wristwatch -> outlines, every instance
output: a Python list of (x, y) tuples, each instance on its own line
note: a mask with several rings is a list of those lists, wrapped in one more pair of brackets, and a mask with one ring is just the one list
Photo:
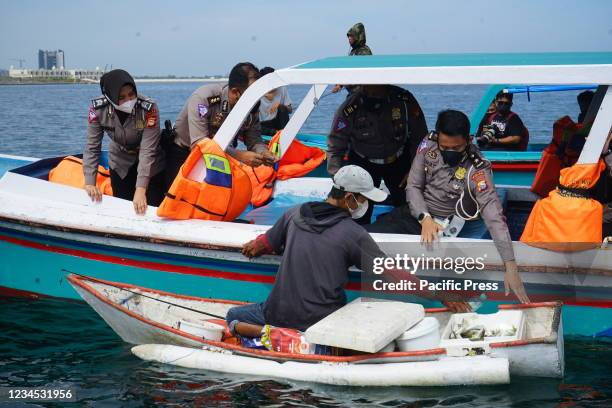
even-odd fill
[(423, 212), (419, 214), (417, 219), (420, 224), (422, 224), (422, 223), (426, 217), (431, 217), (431, 215), (430, 214), (426, 212)]

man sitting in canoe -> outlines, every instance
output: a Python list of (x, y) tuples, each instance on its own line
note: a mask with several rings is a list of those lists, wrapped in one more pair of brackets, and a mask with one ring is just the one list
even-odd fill
[[(247, 337), (259, 337), (263, 325), (268, 324), (275, 326), (304, 330), (346, 304), (345, 286), (349, 278), (348, 270), (353, 264), (367, 273), (371, 272), (374, 257), (386, 257), (369, 234), (353, 220), (362, 216), (367, 209), (369, 200), (381, 203), (388, 195), (375, 187), (369, 173), (359, 166), (349, 165), (338, 170), (333, 179), (333, 186), (326, 201), (306, 203), (288, 210), (266, 233), (245, 244), (241, 250), (244, 255), (251, 257), (274, 253), (283, 255), (272, 291), (265, 302), (235, 307), (228, 311), (226, 318), (232, 332)], [(462, 302), (444, 302), (448, 306), (459, 311), (470, 311), (470, 306)]]

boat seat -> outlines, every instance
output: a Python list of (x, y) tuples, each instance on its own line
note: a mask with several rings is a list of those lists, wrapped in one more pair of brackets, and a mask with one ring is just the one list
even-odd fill
[[(301, 196), (280, 195), (275, 197), (266, 205), (246, 211), (240, 218), (245, 219), (249, 222), (260, 225), (272, 225), (291, 207), (307, 202), (317, 200), (313, 197)], [(464, 238), (485, 239), (490, 239), (490, 235), (484, 222), (482, 219), (466, 222), (464, 227), (458, 236)], [(374, 205), (373, 218), (374, 221), (378, 216), (391, 211), (394, 208), (390, 205)], [(506, 208), (508, 191), (502, 188), (498, 188), (497, 191), (504, 208)]]

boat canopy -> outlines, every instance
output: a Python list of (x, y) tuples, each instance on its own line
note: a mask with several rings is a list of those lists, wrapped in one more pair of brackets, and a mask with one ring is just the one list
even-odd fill
[[(572, 52), (574, 53), (436, 54), (354, 56), (331, 57), (308, 62), (284, 69), (280, 69), (261, 78), (247, 89), (222, 125), (214, 139), (224, 150), (230, 144), (247, 115), (264, 94), (281, 86), (294, 85), (312, 85), (309, 91), (283, 131), (280, 143), (283, 155), (329, 84), (381, 84), (440, 85), (501, 84), (586, 85), (597, 84), (605, 86), (612, 84), (612, 52)], [(606, 87), (601, 105), (590, 135), (579, 159), (579, 163), (593, 163), (597, 161), (604, 147), (612, 122), (612, 91)]]
[(300, 64), (290, 68), (292, 69), (323, 69), (350, 68), (367, 68), (448, 67), (516, 66), (535, 65), (572, 65), (576, 66), (612, 64), (612, 52), (553, 52), (551, 53), (476, 53), (454, 54), (418, 54), (396, 55), (382, 55), (364, 56), (365, 58), (350, 56), (330, 57)]

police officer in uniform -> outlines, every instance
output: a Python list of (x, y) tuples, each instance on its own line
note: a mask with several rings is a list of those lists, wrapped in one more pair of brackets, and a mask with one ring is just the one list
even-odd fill
[(83, 157), (83, 167), (86, 191), (93, 201), (101, 201), (102, 193), (96, 185), (96, 177), (100, 157), (102, 140), (105, 132), (110, 138), (109, 153), (109, 162), (112, 190), (115, 197), (132, 200), (136, 214), (144, 214), (148, 204), (158, 206), (163, 199), (164, 189), (163, 171), (165, 163), (164, 154), (160, 144), (160, 129), (158, 108), (154, 101), (137, 93), (135, 82), (129, 73), (119, 68), (106, 73), (101, 78), (100, 83), (102, 95), (92, 101), (92, 105), (89, 109), (87, 141)]
[[(201, 86), (191, 95), (180, 112), (175, 124), (173, 141), (168, 150), (168, 164), (166, 170), (166, 187), (170, 186), (183, 163), (189, 154), (191, 149), (203, 138), (213, 138), (233, 107), (247, 88), (259, 78), (259, 71), (252, 63), (239, 63), (230, 71), (228, 84), (209, 84)], [(248, 165), (255, 167), (264, 164), (273, 164), (274, 156), (268, 151), (267, 146), (262, 139), (257, 106), (245, 120), (232, 146), (228, 147), (227, 152), (237, 159)], [(247, 147), (247, 151), (236, 149), (237, 139), (241, 139)]]
[(470, 124), (466, 115), (459, 111), (447, 110), (439, 113), (436, 125), (436, 131), (432, 133), (420, 143), (410, 171), (406, 191), (408, 204), (380, 217), (377, 222), (364, 227), (370, 232), (413, 234), (420, 234), (422, 242), (429, 244), (436, 240), (444, 227), (433, 218), (441, 220), (458, 215), (465, 219), (476, 219), (479, 214), (483, 218), (506, 268), (505, 278), (506, 294), (511, 289), (522, 303), (529, 301), (519, 275), (515, 259), (510, 235), (503, 212), (503, 208), (492, 180), (491, 163), (483, 159), (477, 148), (471, 142), (469, 135)]
[[(422, 111), (417, 101), (409, 91), (395, 86), (385, 85), (366, 85), (349, 96), (336, 112), (328, 140), (328, 158), (327, 167), (329, 174), (333, 176), (342, 166), (344, 157), (348, 154), (348, 164), (358, 165), (370, 172), (376, 187), (384, 180), (394, 206), (399, 206), (405, 203), (404, 183), (418, 144), (427, 133), (427, 125)], [(358, 222), (367, 224), (370, 220), (372, 209), (371, 206)]]

